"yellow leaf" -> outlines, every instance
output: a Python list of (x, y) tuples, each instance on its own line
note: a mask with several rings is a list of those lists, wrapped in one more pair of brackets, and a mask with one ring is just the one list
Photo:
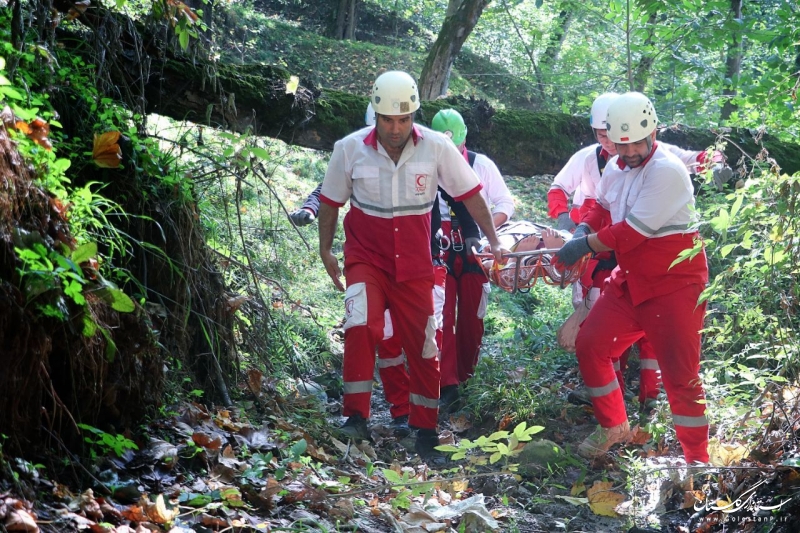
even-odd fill
[(748, 456), (750, 452), (750, 448), (738, 443), (722, 443), (718, 438), (711, 438), (708, 446), (709, 456), (709, 462), (715, 466), (731, 466), (736, 463), (740, 462)]
[(99, 135), (95, 134), (94, 139), (92, 157), (96, 164), (102, 168), (118, 168), (122, 159), (121, 150), (118, 142), (120, 135), (120, 131), (111, 131)]
[(587, 496), (592, 513), (602, 516), (615, 517), (619, 516), (615, 510), (616, 506), (626, 500), (624, 495), (611, 491), (613, 484), (610, 482), (603, 482), (597, 481), (592, 487), (587, 490)]
[(570, 495), (573, 496), (578, 496), (582, 494), (586, 491), (586, 488), (583, 482), (576, 482), (572, 487), (570, 491)]

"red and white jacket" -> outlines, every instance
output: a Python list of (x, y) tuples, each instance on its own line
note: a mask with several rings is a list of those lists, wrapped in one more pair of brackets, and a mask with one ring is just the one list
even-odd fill
[(350, 209), (344, 219), (345, 241), (344, 249), (345, 269), (350, 261), (363, 261), (377, 266), (400, 282), (431, 275), (431, 209), (436, 202), (439, 185), (458, 202), (480, 192), (481, 186), (477, 177), (463, 157), (448, 138), (422, 126), (414, 125), (410, 141), (406, 145), (396, 166), (379, 141), (376, 128), (368, 127), (357, 131), (336, 142), (322, 185), (320, 200), (336, 208), (342, 207), (350, 199)]
[(601, 242), (615, 251), (618, 265), (611, 275), (610, 285), (619, 291), (626, 282), (635, 306), (653, 297), (668, 294), (691, 284), (705, 284), (708, 280), (708, 268), (704, 250), (691, 259), (687, 259), (673, 265), (681, 252), (694, 246), (694, 241), (699, 238), (696, 228), (693, 188), (684, 162), (656, 142), (651, 153), (642, 165), (632, 169), (616, 156), (610, 160), (597, 189), (597, 202), (583, 217), (583, 221), (590, 225)]
[[(548, 216), (555, 219), (560, 213), (569, 212), (576, 222), (580, 220), (580, 216), (588, 210), (594, 204), (596, 197), (596, 190), (601, 178), (601, 172), (598, 164), (597, 149), (601, 146), (596, 143), (576, 152), (556, 176), (548, 193)], [(704, 170), (706, 152), (685, 150), (667, 143), (659, 143), (662, 149), (667, 150), (675, 155), (682, 161), (689, 173), (698, 173)], [(601, 150), (600, 156), (607, 160), (612, 157), (605, 150)], [(570, 210), (568, 196), (574, 193)]]

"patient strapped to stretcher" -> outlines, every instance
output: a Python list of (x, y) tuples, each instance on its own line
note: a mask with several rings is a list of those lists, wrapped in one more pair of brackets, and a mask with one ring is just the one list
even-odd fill
[(552, 254), (560, 248), (572, 236), (569, 232), (556, 230), (546, 226), (525, 221), (516, 221), (504, 225), (496, 230), (501, 246), (511, 252), (503, 256), (508, 259), (504, 265), (496, 264), (492, 255), (480, 252), (488, 247), (488, 243), (485, 239), (481, 241), (481, 248), (478, 252), (477, 256), (484, 271), (491, 282), (511, 293), (529, 290), (541, 276), (546, 283), (562, 286), (562, 288), (578, 279), (585, 268), (588, 256), (569, 268), (559, 264), (551, 264)]

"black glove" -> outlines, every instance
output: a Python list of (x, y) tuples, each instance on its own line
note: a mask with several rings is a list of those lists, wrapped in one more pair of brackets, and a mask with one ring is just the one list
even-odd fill
[(553, 259), (563, 264), (568, 267), (576, 263), (585, 255), (593, 252), (588, 243), (588, 237), (584, 236), (576, 239), (574, 238), (569, 241), (555, 253)]
[(571, 231), (575, 229), (576, 225), (570, 217), (569, 213), (562, 213), (558, 215), (556, 229), (560, 231)]
[(598, 261), (594, 270), (593, 275), (600, 271), (610, 271), (614, 269), (618, 264), (615, 256), (612, 252), (611, 258), (600, 260)]
[(474, 247), (476, 251), (481, 252), (481, 246), (480, 239), (473, 237), (467, 237), (464, 242), (468, 255), (472, 255), (472, 248)]
[(712, 170), (712, 174), (713, 180), (718, 191), (722, 191), (725, 184), (730, 181), (733, 175), (733, 172), (731, 168), (720, 164), (715, 164)]
[(294, 223), (295, 226), (300, 227), (305, 226), (312, 223), (315, 219), (315, 215), (309, 211), (305, 209), (300, 209), (293, 212), (289, 215), (290, 220)]
[(576, 228), (573, 234), (573, 239), (589, 235), (591, 233), (591, 229), (586, 223), (580, 223)]

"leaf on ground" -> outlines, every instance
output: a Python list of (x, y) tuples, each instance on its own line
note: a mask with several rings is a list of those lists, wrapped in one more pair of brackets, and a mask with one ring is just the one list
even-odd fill
[(6, 518), (4, 525), (4, 529), (10, 532), (14, 531), (33, 532), (38, 533), (40, 530), (33, 516), (27, 511), (23, 509), (15, 509), (10, 512)]
[(644, 430), (638, 425), (632, 429), (631, 438), (631, 443), (640, 446), (645, 444), (651, 439), (652, 435)]
[(558, 495), (555, 497), (564, 500), (573, 505), (581, 505), (588, 504), (589, 502), (588, 498)]
[(165, 524), (172, 521), (179, 513), (179, 508), (168, 509), (163, 495), (159, 494), (156, 498), (156, 502), (149, 502), (143, 497), (142, 499), (143, 507), (150, 521), (159, 524)]
[(192, 440), (196, 445), (209, 450), (219, 450), (222, 446), (222, 438), (218, 435), (212, 435), (201, 431), (197, 431), (192, 434)]
[(736, 463), (740, 462), (748, 456), (750, 452), (750, 447), (735, 442), (729, 443), (724, 443), (716, 438), (711, 438), (708, 445), (709, 461), (713, 466), (731, 466)]
[(584, 483), (581, 481), (574, 483), (571, 488), (570, 493), (571, 496), (578, 496), (586, 492), (586, 488)]
[(450, 418), (449, 423), (451, 428), (453, 432), (458, 433), (462, 433), (472, 428), (472, 422), (464, 415), (462, 414), (457, 417), (454, 416)]
[(313, 458), (320, 461), (330, 464), (336, 464), (337, 460), (335, 457), (328, 454), (325, 451), (322, 447), (317, 447), (309, 443), (307, 450), (308, 454)]
[(596, 481), (592, 487), (587, 490), (587, 496), (590, 507), (594, 514), (602, 516), (615, 517), (619, 516), (614, 508), (625, 500), (625, 496), (619, 493), (613, 492), (611, 489), (614, 483)]
[(699, 501), (705, 501), (705, 495), (700, 491), (684, 491), (684, 500), (681, 506), (682, 509), (694, 508), (695, 504)]

